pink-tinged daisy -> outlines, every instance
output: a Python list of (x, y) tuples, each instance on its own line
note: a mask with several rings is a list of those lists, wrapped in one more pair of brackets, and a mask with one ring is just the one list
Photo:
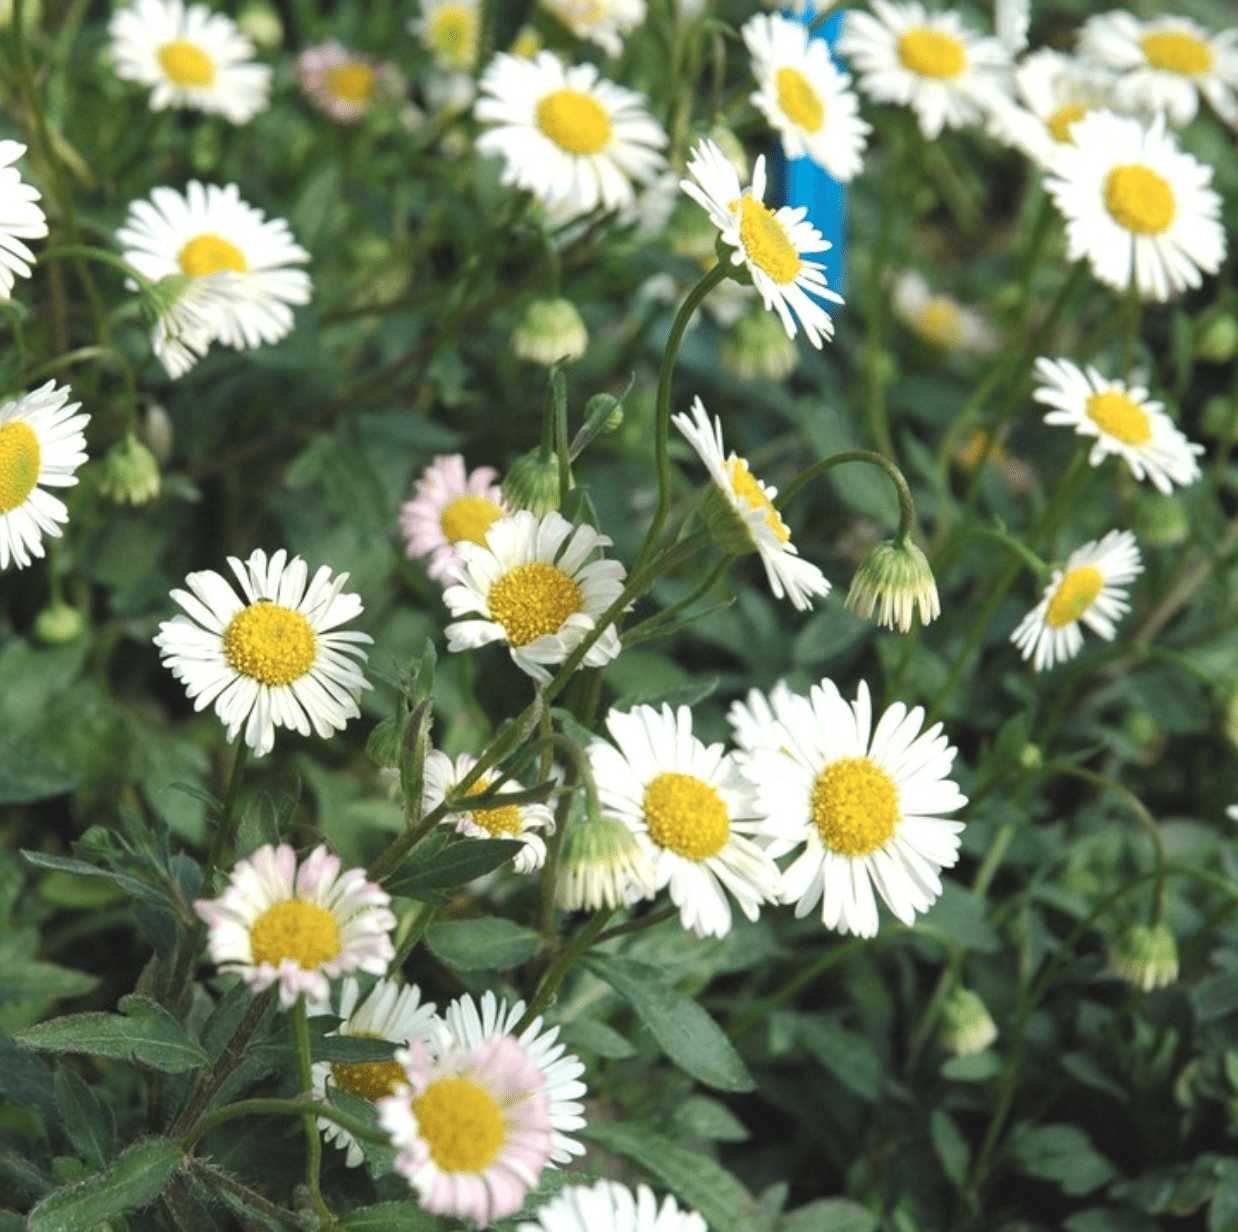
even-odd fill
[(484, 546), (486, 533), (494, 522), (508, 515), (510, 511), (503, 500), (495, 468), (481, 466), (468, 475), (462, 455), (438, 455), (416, 482), (413, 498), (400, 508), (400, 526), (406, 541), (405, 551), (410, 560), (429, 555), (427, 574), (436, 581), (449, 585), (463, 560), (455, 548), (461, 540)]
[(387, 894), (358, 868), (341, 872), (341, 861), (324, 846), (316, 847), (298, 867), (295, 851), (287, 844), (263, 846), (233, 867), (226, 890), (215, 900), (197, 900), (195, 910), (208, 926), (208, 951), (222, 972), (237, 975), (256, 992), (278, 983), (281, 1004), (289, 1009), (302, 994), (309, 1010), (323, 1010), (329, 1005), (330, 980), (357, 970), (382, 975), (395, 955), (389, 934), (397, 923)]
[(350, 51), (335, 39), (303, 49), (294, 62), (294, 71), (301, 89), (312, 104), (323, 113), (341, 124), (351, 124), (361, 120), (374, 103), (395, 100), (403, 91), (403, 77), (391, 63)]
[(48, 233), (46, 218), (39, 204), (40, 192), (22, 180), (21, 174), (12, 164), (26, 152), (26, 146), (17, 141), (0, 139), (0, 300), (7, 300), (11, 295), (16, 276), (30, 278), (34, 255), (22, 240), (45, 237)]
[(577, 1185), (566, 1188), (536, 1211), (536, 1222), (523, 1222), (517, 1226), (517, 1232), (708, 1232), (703, 1216), (695, 1212), (679, 1209), (673, 1197), (668, 1195), (659, 1206), (653, 1191), (643, 1184), (634, 1191), (618, 1182), (602, 1179), (589, 1186)]

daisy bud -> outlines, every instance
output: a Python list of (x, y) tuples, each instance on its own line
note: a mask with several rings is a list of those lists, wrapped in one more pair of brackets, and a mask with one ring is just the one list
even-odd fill
[(560, 486), (557, 456), (553, 451), (544, 461), (536, 448), (514, 460), (502, 482), (502, 495), (504, 503), (516, 509), (527, 509), (539, 517), (550, 511), (558, 510), (560, 503)]
[(558, 297), (530, 301), (511, 337), (512, 348), (517, 356), (528, 361), (549, 366), (560, 360), (577, 360), (585, 353), (589, 340), (586, 326), (577, 309), (568, 299)]
[(238, 27), (259, 49), (270, 51), (282, 47), (284, 40), (284, 29), (278, 10), (263, 0), (251, 0), (242, 10), (237, 20)]
[(938, 1037), (943, 1047), (957, 1056), (967, 1056), (983, 1051), (997, 1038), (998, 1030), (982, 998), (974, 992), (956, 985), (947, 996), (942, 1006)]
[(572, 822), (564, 834), (556, 875), (555, 903), (565, 911), (592, 911), (630, 905), (639, 900), (653, 897), (657, 889), (656, 869), (628, 826), (618, 819), (599, 812), (593, 817), (585, 815)]
[(782, 381), (798, 366), (798, 349), (793, 340), (788, 337), (778, 318), (764, 311), (742, 314), (721, 339), (720, 356), (723, 370), (745, 381)]
[(366, 753), (377, 766), (386, 769), (397, 769), (401, 763), (403, 740), (401, 726), (395, 716), (390, 716), (377, 724), (368, 737), (366, 745)]
[(85, 618), (79, 609), (59, 601), (52, 603), (38, 614), (34, 623), (34, 634), (37, 640), (44, 645), (53, 647), (66, 645), (76, 640), (82, 633), (86, 626)]
[(1197, 338), (1195, 350), (1195, 357), (1206, 362), (1220, 364), (1228, 363), (1238, 352), (1238, 320), (1232, 312), (1221, 312), (1210, 317), (1203, 326)]
[(1125, 982), (1146, 992), (1165, 987), (1177, 981), (1179, 966), (1178, 947), (1173, 933), (1163, 922), (1153, 925), (1133, 925), (1117, 940), (1108, 955), (1108, 964), (1111, 972)]
[(922, 625), (930, 623), (940, 615), (940, 604), (934, 577), (924, 552), (909, 540), (901, 544), (890, 539), (878, 545), (856, 573), (844, 605), (863, 619), (872, 619), (874, 611), (880, 606), (877, 621), (882, 626), (906, 632), (911, 628), (913, 612), (917, 607)]
[(158, 464), (152, 451), (132, 434), (127, 434), (123, 439), (112, 446), (105, 456), (99, 486), (100, 493), (117, 504), (143, 505), (158, 497), (161, 489), (161, 478)]

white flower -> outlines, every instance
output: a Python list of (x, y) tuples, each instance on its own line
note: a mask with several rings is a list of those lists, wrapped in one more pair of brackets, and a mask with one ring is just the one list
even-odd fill
[(420, 38), (424, 46), (432, 53), (436, 67), (448, 73), (471, 73), (476, 64), (481, 26), (481, 0), (421, 0), (421, 16), (410, 20), (407, 25), (409, 32)]
[(639, 705), (627, 714), (611, 710), (605, 721), (614, 744), (598, 738), (587, 748), (603, 810), (627, 824), (654, 865), (658, 889), (668, 885), (672, 902), (679, 909), (682, 926), (701, 936), (726, 936), (733, 924), (728, 889), (748, 919), (756, 920), (762, 903), (777, 898), (779, 871), (753, 836), (761, 832), (760, 823), (753, 821), (749, 789), (721, 744), (705, 745), (692, 734), (692, 715), (686, 706), (674, 711), (664, 705), (661, 710)]
[(722, 499), (710, 520), (712, 531), (725, 550), (735, 553), (755, 550), (760, 554), (772, 592), (778, 598), (787, 597), (798, 611), (810, 609), (813, 596), (825, 596), (831, 586), (818, 567), (800, 557), (785, 524), (771, 502), (777, 491), (752, 475), (746, 461), (733, 452), (724, 457), (721, 424), (716, 416), (711, 422), (699, 397), (694, 400), (691, 416), (677, 413), (671, 420), (691, 444), (710, 473), (713, 489)]
[(227, 888), (217, 899), (195, 901), (195, 910), (208, 926), (208, 947), (211, 957), (224, 973), (236, 974), (257, 992), (278, 983), (281, 1004), (289, 1009), (302, 993), (310, 1010), (322, 1010), (328, 1005), (331, 979), (359, 970), (374, 974), (384, 973), (395, 954), (389, 934), (396, 924), (386, 893), (356, 868), (341, 873), (341, 861), (324, 846), (316, 847), (298, 867), (296, 855), (290, 845), (264, 846), (234, 865)]
[(945, 294), (933, 293), (923, 275), (914, 270), (902, 270), (893, 280), (891, 304), (895, 315), (905, 324), (927, 341), (945, 351), (981, 355), (993, 352), (1001, 342), (999, 334), (982, 314)]
[(716, 143), (705, 138), (694, 149), (686, 170), (695, 181), (681, 180), (682, 189), (706, 210), (725, 243), (732, 248), (731, 265), (745, 267), (767, 310), (776, 310), (789, 337), (795, 337), (797, 319), (810, 343), (818, 348), (833, 335), (833, 322), (818, 300), (842, 304), (842, 297), (827, 288), (823, 265), (805, 258), (807, 254), (823, 252), (833, 247), (806, 219), (807, 207), (770, 209), (763, 204), (766, 183), (765, 156), (757, 158), (750, 188), (742, 189), (737, 171)]
[[(460, 582), (444, 592), (444, 601), (457, 621), (447, 626), (448, 649), (453, 652), (498, 641), (507, 642), (515, 664), (541, 684), (550, 681), (547, 665), (561, 664), (595, 627), (598, 619), (622, 593), (625, 571), (619, 561), (588, 559), (596, 549), (610, 545), (611, 540), (587, 525), (575, 527), (555, 510), (539, 517), (524, 509), (489, 526), (484, 547), (461, 540), (455, 547), (466, 563), (456, 572)], [(586, 666), (602, 666), (619, 654), (620, 642), (613, 624), (602, 633), (583, 659)]]
[(7, 139), (0, 141), (0, 300), (7, 300), (11, 295), (16, 276), (30, 277), (34, 255), (22, 240), (44, 237), (49, 233), (44, 212), (38, 204), (40, 193), (22, 180), (21, 174), (12, 164), (27, 151), (24, 144)]
[(1071, 554), (1064, 569), (1055, 570), (1039, 604), (1021, 622), (1011, 637), (1025, 659), (1033, 658), (1033, 668), (1039, 672), (1078, 655), (1083, 643), (1080, 621), (1108, 641), (1115, 636), (1115, 622), (1129, 607), (1123, 587), (1137, 576), (1143, 568), (1135, 537), (1130, 531), (1112, 531), (1099, 541), (1089, 542)]
[(623, 52), (623, 38), (642, 24), (646, 18), (646, 0), (541, 0), (541, 5), (550, 12), (577, 37), (597, 44), (612, 58)]
[(1031, 0), (994, 0), (994, 24), (997, 37), (1004, 47), (1013, 55), (1021, 51), (1027, 46), (1031, 12)]
[(243, 600), (224, 576), (212, 571), (192, 572), (186, 579), (191, 593), (174, 589), (171, 597), (187, 612), (161, 624), (155, 640), (164, 663), (183, 684), (197, 711), (213, 703), (231, 741), (244, 726), (244, 741), (261, 757), (272, 749), (276, 726), (289, 727), (307, 736), (312, 728), (324, 739), (359, 715), (357, 700), (361, 690), (370, 687), (354, 659), (366, 660), (360, 645), (373, 640), (365, 633), (336, 630), (339, 625), (361, 614), (360, 597), (342, 591), (348, 573), (332, 578), (330, 569), (322, 565), (309, 582), (307, 563), (280, 550), (269, 558), (258, 549), (244, 562), (229, 556), (228, 561), (242, 588)]
[(71, 388), (49, 381), (39, 389), (0, 406), (0, 569), (6, 569), (12, 561), (21, 569), (44, 554), (42, 535), (61, 536), (60, 525), (68, 522), (68, 511), (64, 503), (44, 488), (73, 486), (78, 482), (74, 472), (86, 459), (84, 429), (90, 418), (87, 414), (74, 415), (81, 403), (67, 403)]
[(230, 18), (201, 4), (184, 5), (183, 0), (134, 0), (129, 6), (115, 10), (110, 20), (111, 54), (119, 77), (151, 87), (151, 109), (190, 108), (223, 116), (234, 124), (244, 124), (267, 107), (271, 68), (253, 63), (254, 46)]
[(1079, 435), (1096, 438), (1089, 454), (1089, 463), (1095, 468), (1110, 454), (1123, 457), (1137, 480), (1149, 479), (1162, 493), (1170, 493), (1174, 485), (1187, 486), (1201, 477), (1196, 457), (1204, 452), (1203, 446), (1188, 441), (1165, 412), (1162, 403), (1149, 398), (1147, 389), (1105, 378), (1091, 365), (1084, 371), (1068, 360), (1038, 359), (1035, 366), (1040, 383), (1033, 395), (1036, 400), (1054, 408), (1044, 417), (1047, 424), (1073, 427)]
[(912, 107), (925, 137), (935, 141), (944, 127), (959, 128), (979, 123), (1009, 95), (1010, 56), (998, 39), (976, 36), (953, 10), (931, 14), (916, 0), (896, 4), (886, 0), (872, 0), (873, 15), (855, 10), (848, 11), (837, 49), (858, 71), (860, 89), (875, 101)]
[(631, 206), (635, 199), (634, 181), (642, 185), (652, 182), (665, 165), (660, 150), (667, 144), (666, 134), (646, 110), (643, 96), (598, 77), (597, 69), (588, 63), (566, 68), (552, 52), (542, 51), (532, 61), (500, 52), (483, 73), (475, 115), (480, 122), (493, 125), (477, 139), (477, 152), (504, 158), (503, 183), (530, 191), (545, 206), (565, 218), (587, 213), (600, 206), (609, 212)]
[(966, 805), (966, 799), (949, 776), (956, 752), (941, 733), (941, 723), (923, 731), (924, 710), (893, 703), (873, 728), (870, 694), (862, 681), (854, 703), (845, 702), (829, 678), (821, 680), (807, 698), (779, 689), (763, 704), (750, 694), (747, 707), (733, 708), (732, 720), (741, 730), (766, 709), (774, 719), (773, 729), (740, 760), (743, 773), (755, 786), (757, 814), (765, 819), (770, 854), (778, 858), (803, 844), (804, 849), (783, 872), (782, 901), (796, 903), (796, 917), (808, 915), (819, 904), (824, 925), (861, 936), (875, 936), (879, 924), (874, 887), (896, 917), (909, 926), (942, 892), (938, 869), (955, 865), (963, 823), (941, 817)]
[(660, 1207), (653, 1192), (643, 1184), (633, 1191), (618, 1182), (602, 1179), (588, 1186), (576, 1185), (564, 1189), (538, 1209), (535, 1222), (523, 1222), (517, 1226), (517, 1232), (707, 1232), (705, 1221), (699, 1213), (679, 1210), (673, 1197), (667, 1195)]
[(776, 15), (760, 14), (751, 18), (741, 30), (752, 59), (752, 70), (760, 88), (750, 98), (781, 137), (786, 158), (809, 157), (835, 179), (846, 183), (860, 171), (869, 126), (858, 114), (858, 99), (849, 88), (850, 76), (835, 66), (824, 38), (810, 38), (805, 24)]
[(1170, 295), (1201, 284), (1201, 272), (1216, 273), (1225, 254), (1225, 234), (1219, 218), (1222, 200), (1210, 186), (1213, 169), (1180, 150), (1159, 113), (1149, 127), (1134, 119), (1096, 110), (1071, 125), (1072, 144), (1059, 145), (1051, 157), (1045, 185), (1065, 219), (1069, 260), (1087, 257), (1096, 279), (1121, 291), (1135, 284), (1142, 297), (1165, 301)]

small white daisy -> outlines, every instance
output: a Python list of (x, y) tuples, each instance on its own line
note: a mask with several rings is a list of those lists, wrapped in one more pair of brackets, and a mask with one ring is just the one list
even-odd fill
[(432, 55), (437, 68), (447, 73), (471, 73), (477, 62), (482, 17), (480, 0), (422, 0), (420, 17), (412, 19), (407, 24), (408, 31), (417, 37)]
[[(359, 1006), (360, 987), (356, 979), (348, 977), (342, 981), (339, 1002), (339, 1015), (343, 1020), (338, 1029), (330, 1034), (380, 1039), (406, 1045), (416, 1040), (427, 1040), (434, 1034), (439, 1021), (433, 1003), (420, 1004), (420, 991), (416, 985), (401, 986), (393, 980), (379, 979)], [(317, 1062), (312, 1067), (314, 1096), (320, 1101), (329, 1101), (331, 1089), (338, 1087), (372, 1102), (391, 1094), (407, 1080), (403, 1067), (393, 1060), (353, 1063), (339, 1062)], [(317, 1122), (326, 1140), (347, 1151), (346, 1166), (355, 1168), (364, 1160), (364, 1150), (353, 1134), (336, 1123), (323, 1118)]]
[(659, 1206), (653, 1191), (641, 1183), (634, 1192), (618, 1182), (602, 1179), (588, 1186), (576, 1185), (564, 1189), (538, 1209), (535, 1222), (523, 1222), (517, 1225), (517, 1232), (708, 1232), (703, 1216), (695, 1212), (679, 1209), (673, 1197), (668, 1195)]
[(151, 109), (189, 108), (223, 116), (234, 124), (244, 124), (267, 107), (271, 76), (270, 68), (252, 62), (256, 48), (230, 18), (201, 4), (184, 5), (183, 0), (135, 0), (127, 6), (116, 10), (110, 19), (111, 53), (119, 77), (151, 87)]
[[(561, 664), (594, 628), (598, 619), (621, 594), (626, 571), (619, 562), (605, 559), (588, 560), (595, 550), (611, 545), (611, 540), (587, 525), (574, 526), (555, 510), (539, 517), (524, 509), (492, 524), (486, 533), (484, 547), (461, 540), (455, 547), (466, 563), (457, 571), (458, 583), (445, 591), (444, 601), (457, 621), (446, 628), (449, 650), (454, 652), (498, 641), (506, 642), (515, 664), (541, 684), (550, 682), (548, 666)], [(616, 657), (622, 647), (613, 624), (594, 643), (584, 658), (585, 666), (600, 667)]]
[(752, 70), (760, 89), (750, 98), (781, 138), (786, 158), (809, 157), (839, 182), (853, 179), (862, 166), (866, 137), (872, 128), (858, 116), (858, 100), (850, 88), (850, 76), (836, 67), (824, 38), (810, 38), (806, 25), (778, 15), (758, 14), (745, 23), (741, 33), (752, 57)]
[(1064, 569), (1055, 570), (1040, 602), (1023, 620), (1010, 637), (1026, 659), (1032, 658), (1035, 671), (1045, 670), (1077, 655), (1083, 644), (1081, 622), (1108, 641), (1114, 639), (1116, 620), (1130, 608), (1123, 588), (1144, 569), (1133, 533), (1113, 530), (1098, 541), (1088, 542), (1070, 555)]
[(803, 844), (804, 849), (783, 872), (782, 901), (795, 903), (797, 918), (811, 913), (818, 903), (825, 926), (865, 937), (877, 934), (879, 923), (874, 887), (896, 917), (909, 926), (942, 893), (938, 870), (955, 865), (963, 823), (941, 817), (966, 805), (966, 799), (949, 776), (956, 752), (941, 733), (941, 723), (922, 731), (924, 710), (893, 703), (874, 726), (868, 687), (861, 681), (855, 702), (847, 704), (829, 679), (823, 679), (806, 698), (781, 689), (762, 707), (750, 696), (746, 709), (731, 719), (741, 729), (765, 708), (773, 714), (773, 730), (741, 760), (742, 771), (756, 789), (756, 812), (764, 819), (770, 854), (778, 858)]
[(1069, 360), (1037, 359), (1035, 367), (1040, 382), (1033, 395), (1036, 400), (1054, 408), (1044, 417), (1047, 424), (1073, 427), (1079, 435), (1096, 438), (1088, 459), (1095, 468), (1111, 453), (1124, 459), (1137, 480), (1148, 478), (1162, 493), (1170, 493), (1174, 485), (1187, 486), (1201, 477), (1196, 457), (1204, 452), (1203, 446), (1190, 442), (1167, 415), (1161, 402), (1150, 400), (1147, 389), (1105, 378), (1090, 364), (1085, 372)]
[(241, 599), (226, 578), (211, 570), (192, 573), (186, 578), (190, 592), (175, 589), (170, 596), (187, 612), (161, 624), (155, 640), (164, 663), (183, 684), (197, 711), (213, 703), (231, 741), (244, 726), (244, 741), (260, 757), (273, 747), (275, 728), (281, 726), (327, 738), (360, 714), (356, 699), (369, 685), (355, 660), (366, 661), (361, 645), (373, 641), (366, 633), (337, 630), (339, 625), (361, 614), (360, 597), (342, 591), (348, 573), (332, 578), (330, 568), (322, 566), (309, 581), (306, 561), (280, 550), (268, 559), (265, 552), (256, 549), (246, 561), (227, 558), (245, 596)]
[(74, 486), (78, 481), (74, 472), (87, 459), (83, 429), (90, 419), (86, 414), (75, 415), (81, 404), (67, 402), (71, 388), (50, 381), (38, 389), (0, 407), (0, 571), (13, 562), (20, 568), (28, 567), (34, 557), (44, 557), (43, 536), (61, 537), (60, 526), (68, 521), (68, 511), (64, 503), (44, 488)]
[(475, 115), (479, 121), (492, 125), (476, 140), (478, 153), (503, 157), (502, 183), (530, 191), (546, 207), (566, 216), (585, 214), (600, 206), (609, 212), (631, 206), (636, 198), (633, 184), (651, 183), (663, 169), (666, 135), (646, 109), (644, 97), (599, 77), (595, 66), (586, 63), (566, 68), (552, 52), (542, 51), (532, 61), (500, 52), (483, 73)]
[(1211, 188), (1212, 168), (1180, 150), (1161, 113), (1147, 126), (1137, 119), (1092, 111), (1071, 126), (1072, 143), (1058, 146), (1051, 156), (1045, 185), (1065, 219), (1069, 260), (1087, 258), (1097, 280), (1122, 291), (1135, 284), (1142, 298), (1161, 300), (1202, 283), (1202, 272), (1216, 273), (1226, 252), (1225, 233), (1220, 221), (1221, 197)]
[(552, 14), (578, 38), (590, 41), (601, 47), (610, 58), (622, 54), (624, 37), (643, 24), (646, 18), (646, 0), (541, 0), (541, 6)]
[(786, 526), (771, 502), (778, 492), (752, 475), (746, 461), (733, 452), (724, 456), (721, 424), (717, 416), (711, 420), (698, 396), (694, 401), (691, 415), (677, 414), (671, 420), (689, 442), (707, 468), (713, 483), (711, 491), (715, 504), (705, 512), (712, 533), (726, 550), (735, 553), (758, 551), (772, 591), (777, 599), (786, 596), (798, 611), (810, 609), (813, 596), (825, 596), (831, 586), (818, 567), (800, 557)]
[(891, 291), (891, 304), (895, 316), (925, 340), (947, 352), (982, 355), (992, 353), (1000, 344), (1000, 335), (981, 313), (946, 294), (933, 292), (924, 277), (917, 270), (902, 270), (894, 278)]
[(715, 142), (705, 139), (693, 151), (687, 169), (693, 180), (681, 180), (682, 189), (706, 210), (725, 243), (732, 248), (731, 265), (745, 268), (767, 309), (777, 311), (789, 337), (795, 337), (798, 321), (811, 345), (819, 349), (833, 334), (833, 322), (819, 300), (842, 304), (842, 297), (828, 288), (822, 264), (805, 258), (809, 254), (828, 251), (832, 246), (806, 219), (807, 207), (782, 207), (774, 211), (762, 204), (766, 186), (766, 168), (763, 154), (755, 163), (750, 188), (742, 189), (737, 170)]
[(12, 164), (26, 152), (26, 145), (7, 139), (0, 141), (0, 300), (7, 300), (11, 295), (16, 276), (30, 278), (34, 255), (23, 240), (44, 237), (49, 233), (44, 212), (38, 204), (40, 192), (22, 180), (21, 174)]
[(931, 14), (916, 0), (896, 4), (886, 0), (872, 0), (873, 15), (855, 10), (848, 11), (838, 46), (839, 53), (849, 59), (858, 73), (860, 89), (875, 101), (912, 107), (925, 137), (935, 141), (944, 127), (959, 128), (983, 122), (988, 113), (1009, 97), (1010, 54), (998, 39), (976, 36), (953, 10)]
[(357, 970), (382, 975), (395, 955), (389, 934), (397, 924), (386, 893), (356, 868), (341, 872), (341, 861), (324, 846), (316, 847), (299, 866), (293, 847), (265, 845), (233, 867), (226, 890), (216, 899), (195, 901), (195, 910), (208, 926), (208, 952), (222, 972), (237, 975), (256, 992), (278, 983), (281, 1004), (289, 1009), (303, 993), (307, 1008), (321, 1012), (329, 1004), (330, 980)]
[(703, 936), (725, 936), (733, 926), (728, 890), (749, 920), (756, 920), (762, 903), (777, 899), (778, 869), (753, 836), (763, 833), (761, 823), (753, 821), (750, 790), (721, 744), (706, 745), (692, 734), (692, 714), (686, 706), (674, 711), (664, 705), (661, 710), (639, 705), (627, 714), (611, 710), (605, 721), (613, 743), (598, 738), (587, 749), (603, 810), (629, 826), (655, 867), (658, 889), (667, 886), (684, 928)]
[(305, 48), (296, 58), (293, 69), (302, 91), (316, 108), (342, 125), (358, 122), (376, 102), (391, 101), (399, 97), (403, 90), (403, 78), (393, 64), (351, 51), (334, 39)]

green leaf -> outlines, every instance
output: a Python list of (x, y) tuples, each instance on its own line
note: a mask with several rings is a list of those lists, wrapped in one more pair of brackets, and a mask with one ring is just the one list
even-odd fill
[(646, 963), (595, 954), (585, 957), (583, 964), (627, 1000), (667, 1054), (680, 1068), (703, 1083), (721, 1091), (750, 1091), (755, 1085), (742, 1060), (725, 1035), (704, 1009), (691, 999), (682, 995), (666, 982), (659, 969)]
[(150, 883), (124, 873), (116, 872), (77, 858), (57, 856), (23, 849), (20, 854), (27, 863), (35, 867), (70, 873), (83, 877), (102, 878), (112, 882), (129, 896), (159, 906), (167, 905), (167, 896)]
[(880, 1097), (883, 1083), (883, 1068), (881, 1060), (872, 1044), (863, 1036), (848, 1030), (830, 1019), (802, 1018), (797, 1022), (797, 1033), (804, 1046), (845, 1086), (862, 1099), (873, 1103)]
[(1001, 948), (1001, 940), (988, 923), (986, 917), (986, 904), (949, 878), (943, 877), (941, 894), (926, 913), (917, 921), (917, 932), (941, 935), (963, 949), (983, 953), (993, 953)]
[(505, 919), (491, 918), (435, 922), (426, 930), (425, 941), (432, 952), (449, 967), (461, 971), (505, 971), (526, 962), (537, 950), (542, 940), (537, 933)]
[(930, 1120), (930, 1133), (934, 1148), (946, 1174), (957, 1188), (962, 1189), (966, 1182), (970, 1164), (970, 1147), (952, 1117), (942, 1109), (935, 1109)]
[(1065, 1232), (1158, 1232), (1160, 1225), (1146, 1215), (1127, 1207), (1090, 1207), (1076, 1212), (1065, 1219), (1062, 1226)]
[(1209, 1207), (1208, 1216), (1208, 1232), (1238, 1232), (1238, 1173), (1231, 1170), (1227, 1179), (1216, 1192)]
[(74, 1071), (63, 1066), (57, 1069), (55, 1080), (55, 1091), (66, 1132), (75, 1150), (97, 1170), (103, 1170), (112, 1155), (114, 1134), (109, 1112), (106, 1117), (90, 1086)]
[(637, 1050), (627, 1037), (605, 1024), (591, 1020), (574, 1019), (562, 1025), (561, 1036), (572, 1052), (588, 1051), (606, 1059), (625, 1059), (635, 1055)]
[(29, 803), (67, 793), (76, 786), (78, 776), (66, 766), (54, 760), (41, 750), (25, 745), (19, 746), (15, 744), (9, 746), (0, 760), (0, 804), (8, 805)]
[(815, 1201), (786, 1214), (778, 1224), (778, 1232), (874, 1232), (878, 1223), (878, 1217), (862, 1205), (843, 1198), (827, 1198)]
[(167, 1072), (183, 1072), (201, 1067), (207, 1060), (204, 1050), (186, 1035), (183, 1029), (169, 1013), (152, 1000), (133, 994), (120, 999), (122, 1014), (92, 1013), (67, 1016), (36, 1025), (16, 1037), (18, 1042), (40, 1051), (86, 1053), (128, 1060)]
[(441, 1225), (440, 1220), (411, 1201), (405, 1202), (389, 1202), (354, 1210), (340, 1220), (342, 1226), (352, 1232), (437, 1232)]
[(39, 940), (35, 929), (21, 931), (0, 939), (0, 969), (3, 973), (3, 979), (0, 983), (0, 1005), (26, 1000), (41, 1000), (50, 1001), (80, 995), (91, 990), (97, 983), (95, 977), (79, 971), (34, 959), (33, 952)]
[(420, 857), (416, 850), (383, 880), (383, 887), (391, 894), (438, 903), (444, 901), (440, 891), (458, 888), (499, 867), (515, 857), (523, 847), (522, 842), (511, 840), (479, 840), (467, 839), (447, 845), (428, 857)]
[(389, 1040), (361, 1035), (314, 1035), (315, 1024), (310, 1021), (312, 1058), (316, 1062), (326, 1061), (353, 1064), (366, 1064), (391, 1060), (399, 1044)]
[(1078, 1196), (1089, 1193), (1119, 1176), (1118, 1171), (1110, 1161), (1094, 1149), (1087, 1134), (1077, 1126), (1069, 1124), (1050, 1124), (1036, 1127), (1020, 1126), (1011, 1136), (1011, 1156), (1016, 1167), (1027, 1175), (1055, 1182), (1067, 1195)]
[(28, 1222), (29, 1232), (96, 1232), (100, 1225), (127, 1212), (144, 1207), (154, 1200), (182, 1163), (183, 1155), (178, 1144), (166, 1139), (152, 1139), (137, 1144), (120, 1156), (106, 1172), (54, 1191), (45, 1198), (31, 1211)]
[(942, 1064), (940, 1072), (945, 1079), (960, 1082), (982, 1082), (996, 1076), (1001, 1067), (1000, 1058), (992, 1051), (987, 1049), (981, 1052), (966, 1056), (953, 1057)]
[(686, 1137), (712, 1141), (747, 1141), (751, 1134), (740, 1120), (722, 1103), (710, 1097), (702, 1095), (691, 1095), (676, 1107), (673, 1116), (675, 1128)]

